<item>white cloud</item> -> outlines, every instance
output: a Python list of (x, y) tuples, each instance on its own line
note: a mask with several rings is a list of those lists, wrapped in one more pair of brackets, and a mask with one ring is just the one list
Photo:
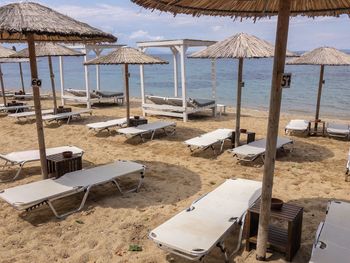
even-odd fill
[(162, 36), (154, 36), (149, 34), (149, 32), (142, 30), (137, 30), (139, 31), (135, 31), (130, 34), (129, 38), (135, 40), (143, 39), (150, 40), (161, 40), (165, 38)]

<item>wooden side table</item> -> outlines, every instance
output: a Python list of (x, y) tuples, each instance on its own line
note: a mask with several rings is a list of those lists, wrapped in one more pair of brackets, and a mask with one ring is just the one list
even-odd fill
[[(285, 253), (285, 259), (290, 262), (300, 247), (302, 226), (303, 208), (296, 205), (285, 203), (281, 210), (271, 210), (271, 217), (280, 221), (287, 222), (287, 229), (284, 229), (271, 224), (269, 227), (268, 240), (268, 247), (280, 252)], [(245, 225), (246, 251), (249, 251), (256, 247), (257, 241), (258, 226), (260, 209), (260, 199), (258, 199), (252, 207), (248, 211), (246, 216)]]
[(319, 135), (325, 136), (326, 132), (326, 123), (325, 121), (317, 120), (311, 120), (310, 123), (310, 127), (309, 132), (310, 130), (310, 135)]
[(52, 175), (51, 177), (55, 177), (57, 178), (67, 173), (75, 171), (83, 169), (82, 168), (82, 155), (80, 154), (73, 154), (71, 158), (64, 158), (62, 154), (63, 153), (61, 153), (53, 155), (47, 156), (47, 161), (48, 173)]
[[(256, 140), (255, 139), (256, 134), (255, 132), (245, 131), (246, 132), (241, 132), (241, 135), (244, 134), (246, 135), (246, 144), (250, 143)], [(235, 132), (233, 132), (232, 135), (232, 147), (234, 147), (235, 143)]]

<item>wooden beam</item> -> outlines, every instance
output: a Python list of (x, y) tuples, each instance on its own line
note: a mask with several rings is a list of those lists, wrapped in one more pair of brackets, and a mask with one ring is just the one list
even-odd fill
[(5, 88), (3, 79), (3, 75), (1, 67), (1, 64), (0, 66), (0, 81), (2, 93), (3, 101), (4, 106), (6, 106), (6, 99)]
[(59, 56), (59, 65), (60, 77), (60, 81), (61, 97), (61, 105), (64, 106), (65, 102), (64, 97), (63, 99), (64, 93), (64, 78), (63, 61), (63, 57), (61, 56)]
[(129, 77), (128, 64), (125, 64), (124, 67), (124, 75), (125, 87), (126, 105), (126, 111), (127, 125), (129, 128), (130, 124), (130, 106), (129, 89)]
[(241, 107), (241, 98), (242, 94), (243, 76), (243, 58), (239, 58), (238, 65), (238, 69), (237, 88), (236, 109), (236, 117), (235, 136), (235, 147), (238, 147), (240, 144), (240, 127)]
[[(186, 64), (185, 66), (186, 60), (186, 53), (187, 47), (183, 46), (181, 46), (180, 56), (181, 60), (181, 77), (182, 95), (182, 101), (184, 110), (186, 113), (187, 105), (187, 100), (186, 95), (187, 97), (186, 84)], [(188, 121), (187, 120), (187, 115), (183, 117), (184, 122)]]
[(55, 115), (57, 112), (57, 104), (56, 97), (55, 82), (55, 78), (53, 70), (52, 61), (52, 60), (51, 56), (48, 56), (48, 62), (50, 74), (51, 84), (53, 99), (53, 104), (54, 108), (53, 109)]
[(322, 90), (324, 82), (324, 65), (321, 65), (320, 70), (319, 86), (318, 90), (317, 103), (316, 108), (315, 121), (315, 125), (314, 129), (316, 133), (317, 131), (318, 124), (317, 121), (319, 119), (320, 107), (322, 94)]
[(20, 75), (21, 85), (23, 94), (25, 94), (25, 89), (23, 75), (22, 63), (20, 61), (19, 63), (19, 67)]
[(276, 154), (276, 148), (278, 133), (280, 113), (282, 94), (281, 82), (284, 71), (288, 36), (290, 12), (291, 12), (291, 0), (279, 0), (279, 8), (276, 34), (274, 60), (271, 88), (269, 114), (267, 132), (266, 150), (264, 168), (261, 199), (257, 247), (257, 260), (266, 260), (266, 255), (268, 236), (268, 229), (270, 218), (271, 201), (273, 184), (273, 180)]
[[(38, 139), (41, 167), (43, 179), (47, 179), (48, 177), (46, 157), (46, 153), (44, 133), (42, 118), (41, 106), (40, 97), (40, 87), (32, 84), (34, 104), (35, 111), (36, 117), (36, 124)], [(30, 63), (31, 75), (31, 80), (38, 79), (38, 77), (35, 48), (34, 37), (31, 33), (27, 37), (28, 46)]]

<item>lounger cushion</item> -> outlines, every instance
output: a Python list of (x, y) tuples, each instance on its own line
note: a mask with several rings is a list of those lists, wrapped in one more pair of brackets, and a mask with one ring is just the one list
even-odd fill
[(215, 106), (215, 100), (207, 99), (199, 99), (189, 98), (189, 102), (190, 102), (196, 106), (197, 107), (205, 107), (211, 105)]
[(305, 120), (291, 120), (287, 125), (285, 128), (288, 130), (301, 131), (306, 131), (308, 129), (309, 125), (309, 121)]
[(350, 129), (349, 125), (345, 124), (329, 123), (327, 125), (327, 133), (332, 134), (338, 134), (349, 135), (350, 133)]
[[(84, 90), (70, 89), (65, 90), (75, 96), (80, 97), (86, 97), (86, 91)], [(99, 98), (99, 96), (98, 96), (92, 92), (90, 92), (90, 97), (93, 98)]]
[(108, 120), (108, 121), (92, 123), (86, 125), (88, 128), (93, 129), (105, 129), (111, 127), (117, 126), (121, 126), (125, 125), (127, 121), (126, 118), (119, 118), (121, 119)]
[(137, 135), (146, 133), (154, 131), (160, 129), (162, 129), (173, 126), (177, 126), (175, 122), (157, 121), (156, 122), (145, 124), (134, 127), (130, 127), (119, 129), (118, 132), (127, 135), (135, 136)]
[(81, 170), (65, 174), (65, 175), (57, 179), (48, 179), (14, 187), (4, 190), (0, 192), (0, 198), (4, 200), (16, 208), (22, 210), (44, 201), (53, 199), (57, 197), (62, 197), (82, 190), (88, 187), (105, 183), (110, 181), (115, 178), (134, 173), (144, 171), (144, 166), (135, 162), (127, 161), (117, 161), (113, 163), (92, 168), (91, 169)]
[[(345, 263), (349, 262), (350, 254), (350, 222), (349, 218), (350, 212), (350, 203), (334, 201), (330, 203), (330, 205), (327, 214), (325, 222), (324, 222), (319, 236), (317, 242), (317, 246), (313, 250), (312, 257), (310, 262), (316, 263), (328, 263), (330, 262)], [(321, 247), (319, 243), (323, 243), (326, 247)]]
[(214, 144), (218, 142), (229, 138), (232, 136), (233, 130), (231, 129), (218, 129), (204, 134), (200, 136), (187, 140), (184, 143), (190, 146), (203, 147), (207, 147)]
[[(249, 156), (253, 157), (261, 155), (265, 153), (266, 145), (266, 139), (262, 139), (250, 143), (245, 145), (240, 146), (232, 150), (233, 153), (239, 156), (245, 156), (249, 157)], [(285, 137), (278, 137), (276, 147), (278, 149), (284, 146), (284, 145), (293, 143), (294, 142), (290, 139)]]
[[(14, 163), (19, 163), (40, 160), (40, 155), (39, 150), (29, 150), (27, 151), (13, 152), (8, 154), (2, 155), (5, 158), (10, 161)], [(47, 148), (46, 150), (46, 154), (47, 156), (56, 154), (61, 153), (65, 151), (72, 151), (74, 155), (75, 154), (82, 154), (83, 150), (77, 147), (73, 146), (60, 146), (62, 147)]]
[(124, 95), (123, 92), (119, 92), (103, 91), (94, 91), (95, 94), (103, 98), (109, 98), (118, 97), (122, 97)]
[(242, 179), (236, 180), (228, 180), (214, 190), (203, 197), (196, 202), (192, 204), (190, 208), (181, 212), (164, 223), (155, 229), (151, 231), (150, 236), (157, 244), (192, 255), (204, 255), (216, 244), (238, 220), (232, 218), (240, 219), (246, 211), (257, 199), (261, 193), (261, 183), (254, 181)]
[[(7, 117), (20, 118), (32, 117), (36, 115), (35, 111), (29, 111), (31, 112), (26, 111), (28, 112), (23, 112), (11, 114), (7, 115), (9, 116)], [(53, 110), (42, 110), (42, 115), (44, 115), (53, 113)]]
[(166, 99), (165, 97), (157, 96), (150, 95), (146, 95), (146, 98), (155, 104), (162, 105), (167, 104)]

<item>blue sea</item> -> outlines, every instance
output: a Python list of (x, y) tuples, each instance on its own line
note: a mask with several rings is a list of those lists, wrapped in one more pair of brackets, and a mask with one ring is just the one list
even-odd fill
[[(287, 65), (285, 71), (292, 73), (291, 88), (283, 91), (282, 111), (290, 113), (303, 114), (314, 116), (318, 87), (320, 66), (291, 66)], [(325, 82), (321, 104), (321, 117), (336, 117), (349, 120), (350, 90), (350, 68), (342, 66), (325, 68)], [(245, 59), (244, 64), (244, 85), (242, 99), (242, 107), (263, 110), (268, 110), (272, 68), (273, 59)], [(169, 61), (169, 65), (145, 65), (145, 89), (147, 94), (166, 96), (174, 96), (172, 55), (162, 54), (157, 56)], [(187, 59), (186, 67), (187, 81), (187, 92), (189, 97), (211, 98), (211, 61), (204, 59)], [(236, 99), (237, 71), (237, 60), (227, 59), (217, 60), (217, 97), (218, 103), (234, 106)], [(64, 57), (65, 88), (84, 89), (84, 76), (83, 57)], [(124, 87), (122, 66), (106, 65), (108, 66), (100, 66), (101, 78), (101, 90), (114, 91), (114, 90), (123, 91)], [(19, 69), (18, 64), (2, 64), (5, 84), (8, 89), (20, 89)], [(130, 94), (135, 97), (141, 97), (140, 85), (139, 66), (130, 66)], [(39, 76), (43, 82), (43, 91), (51, 92), (47, 58), (40, 58), (38, 62)], [(96, 75), (95, 66), (89, 66), (89, 81), (91, 90), (96, 89)], [(23, 66), (26, 89), (30, 91), (29, 85), (30, 81), (29, 64), (24, 63)], [(53, 59), (56, 78), (56, 88), (58, 92), (60, 85), (58, 63), (58, 59)], [(181, 82), (179, 73), (179, 96), (181, 93)]]

